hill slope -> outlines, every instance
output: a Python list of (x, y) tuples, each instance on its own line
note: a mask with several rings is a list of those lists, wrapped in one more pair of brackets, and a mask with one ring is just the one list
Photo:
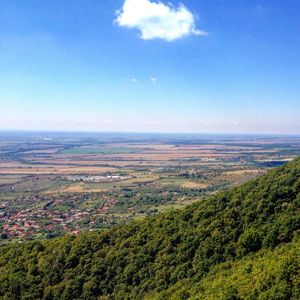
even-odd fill
[(268, 300), (273, 299), (300, 299), (300, 239), (296, 237), (293, 242), (280, 245), (274, 249), (265, 249), (239, 260), (232, 262), (232, 261), (216, 265), (207, 275), (197, 282), (187, 279), (178, 282), (165, 291), (152, 293), (148, 295), (147, 299), (155, 300), (174, 299), (240, 299), (264, 299)]
[(122, 227), (99, 233), (85, 233), (76, 237), (70, 236), (49, 241), (31, 242), (19, 245), (13, 244), (0, 248), (0, 299), (164, 299), (168, 298), (179, 299), (238, 299), (242, 298), (253, 299), (299, 299), (300, 283), (299, 264), (300, 206), (300, 158), (292, 162), (240, 187), (233, 189), (209, 199), (190, 206), (180, 211), (173, 211)]

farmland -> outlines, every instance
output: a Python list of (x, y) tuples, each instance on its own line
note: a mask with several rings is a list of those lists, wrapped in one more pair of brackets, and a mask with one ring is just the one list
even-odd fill
[(42, 238), (49, 238), (67, 233), (76, 234), (81, 231), (90, 231), (103, 229), (171, 209), (183, 207), (229, 187), (239, 185), (264, 173), (269, 169), (280, 165), (300, 155), (300, 137), (292, 136), (214, 135), (136, 134), (50, 133), (2, 132), (0, 139), (0, 243), (6, 243), (13, 240), (22, 240)]

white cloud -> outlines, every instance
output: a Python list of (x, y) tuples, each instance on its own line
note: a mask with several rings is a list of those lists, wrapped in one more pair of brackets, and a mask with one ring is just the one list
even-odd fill
[(169, 4), (167, 5), (159, 1), (143, 0), (125, 0), (125, 1), (121, 10), (117, 11), (117, 16), (115, 22), (120, 26), (139, 29), (141, 38), (146, 40), (157, 39), (163, 39), (167, 41), (172, 41), (190, 35), (207, 35), (205, 31), (197, 29), (195, 23), (195, 17), (182, 3), (176, 8)]
[(149, 80), (154, 84), (156, 84), (158, 80), (156, 80), (158, 79), (154, 77), (150, 77)]

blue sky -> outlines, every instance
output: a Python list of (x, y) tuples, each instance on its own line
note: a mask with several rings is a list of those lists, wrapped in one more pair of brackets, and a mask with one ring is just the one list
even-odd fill
[(300, 2), (296, 0), (278, 1), (183, 0), (173, 1), (126, 0), (92, 0), (13, 0), (0, 0), (0, 129), (111, 131), (253, 133), (273, 133), (300, 134)]

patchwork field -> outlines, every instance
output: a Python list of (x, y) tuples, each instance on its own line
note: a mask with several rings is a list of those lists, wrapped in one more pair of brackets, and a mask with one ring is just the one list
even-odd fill
[(300, 137), (195, 135), (189, 135), (85, 134), (31, 133), (1, 133), (0, 141), (0, 244), (10, 241), (46, 237), (50, 238), (68, 232), (77, 233), (82, 230), (96, 230), (112, 226), (164, 210), (183, 206), (208, 196), (220, 190), (240, 184), (264, 173), (270, 168), (280, 165), (300, 155)]

